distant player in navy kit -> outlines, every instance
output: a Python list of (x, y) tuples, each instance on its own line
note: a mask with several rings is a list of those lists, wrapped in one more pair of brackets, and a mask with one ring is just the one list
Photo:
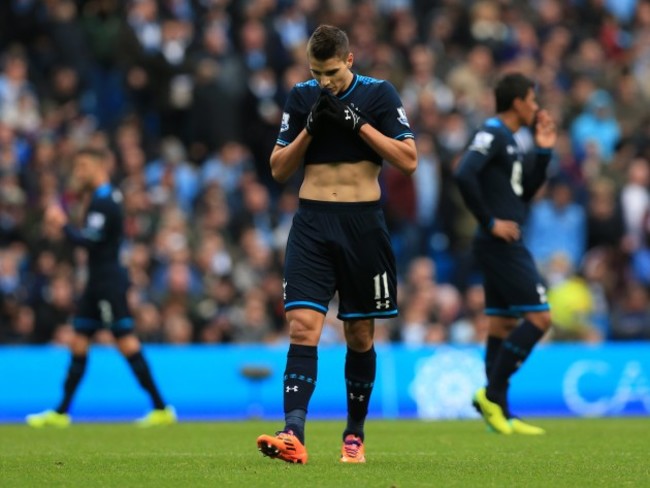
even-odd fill
[(376, 357), (373, 345), (374, 319), (396, 317), (396, 269), (387, 229), (379, 202), (380, 192), (378, 179), (383, 159), (407, 174), (413, 174), (417, 165), (415, 141), (397, 92), (390, 83), (351, 72), (353, 58), (346, 33), (335, 27), (321, 24), (310, 38), (307, 50), (310, 70), (314, 79), (295, 85), (287, 100), (278, 139), (270, 159), (273, 177), (283, 183), (304, 163), (304, 178), (299, 193), (300, 203), (287, 243), (284, 274), (285, 310), (289, 326), (290, 344), (284, 378), (285, 428), (274, 436), (264, 435), (257, 438), (258, 449), (265, 455), (293, 463), (307, 463), (307, 452), (304, 446), (304, 428), (309, 401), (316, 385), (317, 347), (329, 303), (337, 290), (339, 295), (338, 317), (342, 320), (348, 349), (345, 363), (348, 415), (340, 458), (342, 462), (365, 462), (364, 425), (375, 377)]
[(94, 149), (83, 149), (76, 154), (74, 159), (73, 178), (79, 190), (91, 192), (92, 196), (86, 212), (85, 225), (81, 230), (71, 226), (64, 211), (56, 205), (49, 208), (44, 218), (52, 224), (63, 227), (66, 237), (73, 245), (85, 247), (88, 251), (89, 276), (86, 288), (79, 302), (73, 322), (75, 332), (72, 343), (72, 357), (64, 387), (63, 399), (56, 409), (26, 416), (27, 423), (34, 427), (66, 427), (72, 422), (68, 412), (74, 394), (85, 372), (88, 352), (92, 335), (101, 328), (108, 327), (116, 338), (118, 348), (126, 358), (143, 389), (150, 395), (154, 408), (148, 415), (139, 420), (141, 426), (167, 425), (177, 421), (173, 407), (166, 406), (155, 384), (146, 361), (141, 352), (141, 344), (133, 332), (133, 321), (129, 312), (126, 297), (128, 282), (126, 271), (119, 263), (119, 250), (123, 236), (123, 218), (120, 193), (110, 185), (105, 152)]
[[(523, 223), (527, 212), (527, 204), (546, 179), (546, 171), (557, 136), (555, 125), (547, 111), (539, 109), (533, 82), (519, 73), (504, 76), (495, 88), (497, 116), (487, 120), (474, 136), (460, 162), (455, 174), (456, 180), (466, 204), (479, 222), (479, 229), (474, 241), (474, 253), (483, 272), (489, 328), (485, 361), (488, 384), (476, 393), (474, 403), (490, 427), (499, 433), (542, 434), (542, 429), (524, 422), (510, 413), (507, 397), (510, 377), (526, 359), (535, 345), (551, 325), (550, 309), (546, 299), (546, 289), (529, 252), (522, 243), (520, 227)], [(513, 134), (523, 126), (532, 126), (538, 156), (529, 169), (524, 167)]]

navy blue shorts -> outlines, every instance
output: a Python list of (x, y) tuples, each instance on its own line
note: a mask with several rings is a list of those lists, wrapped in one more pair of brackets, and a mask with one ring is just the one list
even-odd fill
[(133, 332), (134, 324), (128, 305), (126, 294), (128, 286), (128, 280), (122, 276), (113, 278), (108, 277), (101, 279), (93, 280), (89, 279), (88, 285), (79, 300), (76, 313), (73, 319), (73, 325), (76, 332), (90, 336), (100, 329), (109, 328), (115, 337), (121, 337)]
[(474, 242), (474, 254), (483, 272), (486, 307), (486, 315), (513, 317), (518, 317), (527, 312), (544, 311), (550, 310), (546, 295), (546, 286), (536, 267), (531, 254), (521, 242), (509, 243), (489, 237), (477, 237)]
[(338, 319), (351, 320), (394, 317), (398, 315), (396, 300), (396, 264), (380, 202), (337, 203), (301, 199), (298, 211), (294, 217), (286, 248), (284, 275), (284, 302), (286, 311), (299, 308), (309, 308), (326, 314), (331, 300), (337, 291), (339, 296)]

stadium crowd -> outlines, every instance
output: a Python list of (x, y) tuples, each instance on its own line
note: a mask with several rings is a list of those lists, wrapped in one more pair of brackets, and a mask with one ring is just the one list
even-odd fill
[[(451, 179), (452, 169), (475, 127), (494, 112), (492, 83), (505, 72), (518, 70), (538, 81), (541, 101), (562, 127), (547, 185), (533, 203), (524, 237), (548, 282), (555, 329), (549, 339), (586, 341), (650, 339), (650, 1), (646, 0), (375, 0), (14, 0), (0, 3), (0, 344), (68, 343), (75, 298), (85, 279), (84, 254), (65, 243), (63, 234), (42, 222), (43, 210), (54, 201), (62, 202), (77, 222), (83, 203), (68, 184), (70, 156), (82, 145), (111, 149), (114, 183), (123, 191), (127, 237), (122, 254), (133, 284), (129, 295), (139, 334), (143, 341), (166, 344), (285, 341), (282, 301), (282, 253), (297, 201), (300, 175), (284, 186), (272, 181), (267, 163), (280, 125), (284, 100), (294, 83), (310, 78), (305, 51), (307, 37), (320, 22), (337, 25), (349, 32), (357, 72), (391, 81), (399, 91), (417, 139), (420, 167), (410, 178), (385, 165), (382, 176), (385, 205), (400, 274), (400, 317), (378, 324), (377, 340), (410, 343), (482, 343), (486, 332), (483, 290), (471, 255), (470, 240), (476, 226)], [(333, 303), (322, 343), (342, 341)], [(523, 148), (531, 148), (531, 134), (523, 130), (516, 135)], [(111, 334), (98, 334), (97, 342), (111, 341)]]

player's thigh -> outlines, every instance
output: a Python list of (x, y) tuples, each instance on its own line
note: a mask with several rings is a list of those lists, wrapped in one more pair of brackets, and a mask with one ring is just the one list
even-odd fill
[(506, 338), (519, 323), (519, 317), (514, 317), (510, 315), (501, 315), (493, 314), (488, 316), (488, 334), (491, 336), (501, 338)]
[(106, 300), (107, 305), (110, 306), (113, 314), (113, 320), (110, 324), (111, 331), (116, 338), (117, 339), (130, 335), (134, 335), (134, 321), (129, 309), (126, 289), (123, 289), (115, 293), (111, 300)]
[(483, 283), (485, 299), (485, 312), (488, 317), (497, 319), (500, 318), (514, 318), (518, 317), (518, 314), (510, 310), (507, 298), (501, 294), (502, 291), (497, 283), (495, 283), (495, 277), (484, 269)]
[(98, 330), (104, 326), (97, 305), (97, 301), (93, 289), (87, 288), (82, 294), (78, 300), (76, 306), (76, 312), (73, 318), (73, 326), (75, 333), (86, 337), (90, 337)]
[(96, 306), (102, 323), (105, 327), (109, 327), (114, 336), (118, 339), (134, 332), (134, 322), (129, 309), (127, 297), (127, 284), (120, 278), (113, 280), (108, 280), (95, 292)]
[(312, 346), (316, 346), (320, 340), (325, 318), (325, 314), (319, 311), (308, 308), (295, 308), (286, 312), (286, 317), (289, 329), (289, 337), (292, 344)]
[(299, 211), (294, 218), (293, 224), (287, 242), (284, 267), (284, 303), (286, 312), (296, 309), (311, 309), (326, 314), (330, 302), (335, 292), (336, 281), (334, 259), (331, 247), (327, 245), (323, 230), (325, 223), (321, 221), (327, 217), (314, 212)]
[(349, 221), (349, 227), (341, 237), (336, 269), (340, 303), (338, 317), (345, 321), (393, 317), (398, 314), (397, 303), (397, 282), (395, 258), (392, 249), (389, 235), (381, 212), (366, 212)]
[(514, 314), (520, 315), (529, 312), (545, 311), (549, 309), (546, 297), (546, 286), (535, 265), (532, 256), (521, 244), (491, 246), (477, 253), (477, 257), (485, 275), (496, 295), (501, 299), (502, 306), (507, 305), (507, 309)]

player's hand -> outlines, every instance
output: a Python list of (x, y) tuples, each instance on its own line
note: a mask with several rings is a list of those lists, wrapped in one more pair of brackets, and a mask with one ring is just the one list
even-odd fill
[(521, 232), (519, 226), (516, 222), (507, 220), (494, 219), (493, 225), (491, 229), (491, 232), (494, 236), (504, 240), (507, 242), (512, 242), (516, 241), (520, 238)]
[(316, 101), (313, 105), (307, 117), (305, 128), (310, 135), (313, 136), (317, 133), (325, 122), (324, 110), (327, 106), (327, 100), (328, 95), (326, 91), (323, 90)]
[(66, 225), (68, 221), (68, 218), (64, 210), (57, 204), (51, 204), (46, 210), (44, 218), (45, 222), (51, 225), (58, 227), (62, 227)]
[(364, 118), (359, 115), (356, 111), (346, 104), (333, 94), (328, 94), (327, 99), (326, 97), (327, 104), (322, 113), (327, 117), (332, 120), (340, 126), (353, 132), (358, 133), (362, 126), (368, 123)]
[(536, 115), (534, 126), (534, 137), (536, 146), (549, 149), (553, 147), (557, 140), (557, 128), (555, 123), (547, 110), (539, 110)]

